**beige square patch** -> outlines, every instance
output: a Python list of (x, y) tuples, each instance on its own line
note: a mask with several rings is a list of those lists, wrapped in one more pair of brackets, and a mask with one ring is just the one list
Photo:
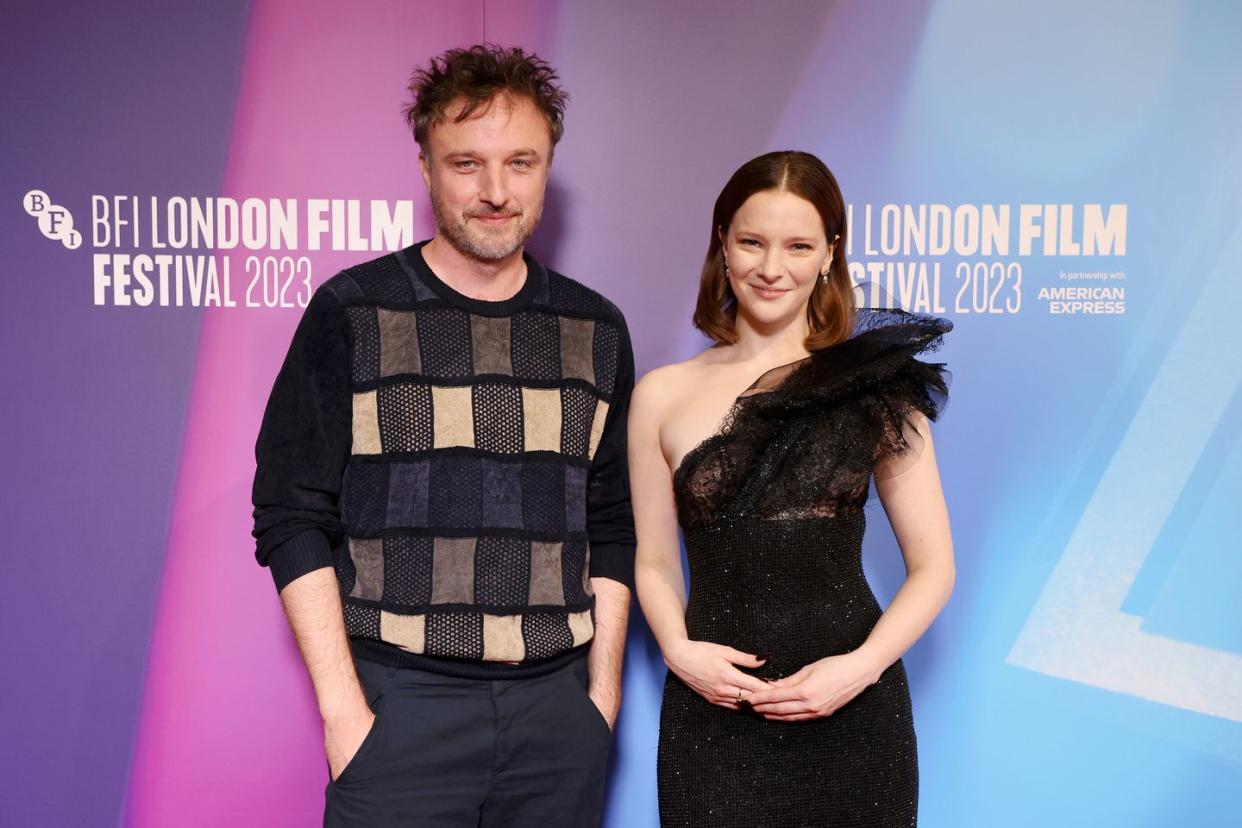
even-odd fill
[(413, 653), (423, 653), (425, 649), (425, 615), (406, 615), (381, 611), (380, 616), (380, 634), (381, 640)]
[(483, 660), (488, 661), (522, 661), (525, 657), (525, 646), (522, 633), (522, 615), (502, 616), (483, 614)]
[(561, 451), (562, 408), (560, 390), (554, 389), (522, 388), (525, 447), (525, 451)]
[(591, 426), (588, 457), (593, 460), (599, 445), (606, 421), (609, 408), (609, 404), (601, 399), (597, 404), (595, 414)]
[(567, 621), (573, 637), (573, 646), (578, 646), (592, 640), (594, 633), (593, 622), (590, 609), (567, 615)]
[(457, 446), (474, 447), (474, 429), (471, 387), (450, 387), (432, 386), (433, 416), (433, 447), (437, 449)]
[(378, 423), (377, 396), (375, 391), (353, 394), (352, 447), (352, 453), (356, 455), (377, 454), (382, 452)]

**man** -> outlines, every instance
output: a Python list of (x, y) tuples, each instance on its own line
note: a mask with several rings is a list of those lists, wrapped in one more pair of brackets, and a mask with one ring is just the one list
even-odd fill
[(523, 250), (540, 217), (554, 147), (561, 135), (565, 96), (548, 64), (518, 49), (477, 46), (447, 52), (415, 75), (408, 114), (438, 228), (431, 240), (338, 273), (310, 301), (271, 394), (256, 448), (258, 465), (253, 492), (258, 561), (270, 568), (317, 694), (330, 773), (325, 825), (586, 826), (600, 822), (611, 729), (619, 710), (622, 655), (633, 574), (633, 531), (625, 457), (626, 414), (635, 368), (622, 313), (599, 294), (539, 264)]

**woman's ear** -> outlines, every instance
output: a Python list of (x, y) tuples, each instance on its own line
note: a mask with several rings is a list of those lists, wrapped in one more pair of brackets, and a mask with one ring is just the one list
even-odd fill
[(829, 242), (829, 251), (826, 260), (821, 269), (821, 277), (826, 278), (830, 270), (831, 265), (835, 255), (835, 249), (841, 235), (837, 234)]

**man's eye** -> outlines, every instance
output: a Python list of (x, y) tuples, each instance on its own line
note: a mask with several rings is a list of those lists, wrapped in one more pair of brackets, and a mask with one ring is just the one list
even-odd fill
[(523, 169), (527, 169), (533, 166), (529, 160), (521, 159), (517, 159), (512, 163), (516, 166)]
[(455, 166), (460, 169), (473, 169), (477, 164), (477, 162), (470, 160), (464, 160), (456, 162)]

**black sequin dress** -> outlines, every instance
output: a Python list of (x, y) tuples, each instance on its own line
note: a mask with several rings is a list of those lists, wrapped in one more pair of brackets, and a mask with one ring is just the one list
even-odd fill
[[(686, 620), (689, 637), (772, 657), (755, 675), (778, 679), (826, 656), (848, 653), (863, 644), (882, 612), (864, 576), (861, 557), (869, 484), (881, 460), (887, 473), (901, 470), (918, 455), (920, 439), (907, 418), (916, 410), (935, 420), (947, 395), (945, 367), (915, 359), (916, 354), (937, 349), (951, 324), (945, 320), (895, 311), (861, 310), (854, 336), (804, 359), (765, 373), (738, 399), (718, 431), (688, 453), (674, 474), (674, 490), (690, 568), (690, 589)], [(798, 723), (777, 722), (712, 705), (669, 672), (662, 706), (658, 760), (659, 801), (662, 826), (832, 826), (914, 826), (917, 818), (918, 774), (915, 734), (904, 665), (899, 660), (874, 684), (829, 717)]]

